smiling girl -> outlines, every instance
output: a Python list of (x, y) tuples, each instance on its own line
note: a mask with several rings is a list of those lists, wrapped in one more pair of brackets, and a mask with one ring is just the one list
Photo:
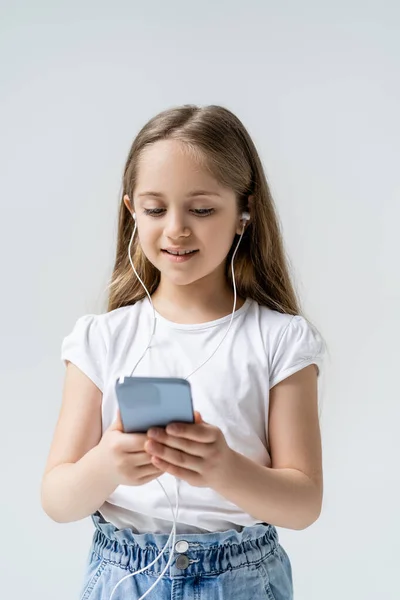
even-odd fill
[[(301, 313), (288, 270), (276, 211), (257, 150), (240, 120), (227, 109), (217, 106), (199, 107), (187, 105), (162, 112), (147, 123), (134, 140), (124, 170), (115, 264), (110, 283), (107, 313), (80, 317), (61, 347), (66, 369), (62, 406), (42, 483), (42, 506), (48, 515), (57, 522), (71, 522), (91, 516), (95, 528), (80, 599), (187, 599), (288, 600), (294, 596), (291, 563), (278, 538), (277, 526), (300, 531), (315, 522), (321, 511), (323, 483), (318, 406), (318, 380), (325, 349), (321, 336)], [(195, 423), (149, 429), (146, 435), (124, 433), (115, 394), (115, 380), (121, 372), (130, 372), (134, 363), (137, 376), (183, 377), (189, 373), (196, 416)], [(173, 498), (175, 477), (180, 479), (180, 503), (176, 542), (149, 568), (168, 540), (172, 525), (170, 510), (159, 481)], [(143, 355), (156, 314), (156, 325), (151, 344)], [(168, 572), (162, 573), (172, 553), (173, 559)], [(148, 591), (160, 576), (157, 587)]]

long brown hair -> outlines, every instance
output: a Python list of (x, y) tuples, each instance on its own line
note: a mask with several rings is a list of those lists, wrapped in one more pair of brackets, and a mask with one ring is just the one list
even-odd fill
[[(152, 118), (141, 130), (133, 142), (125, 164), (119, 214), (116, 258), (108, 290), (108, 311), (133, 304), (145, 296), (145, 291), (133, 273), (128, 254), (128, 248), (134, 225), (132, 217), (123, 202), (126, 193), (132, 201), (137, 180), (137, 171), (141, 153), (144, 148), (160, 140), (173, 139), (181, 141), (191, 150), (199, 153), (219, 183), (234, 190), (237, 195), (239, 210), (247, 209), (249, 195), (253, 196), (252, 217), (244, 234), (235, 258), (235, 276), (238, 295), (244, 298), (252, 298), (258, 303), (280, 312), (294, 315), (301, 314), (300, 304), (292, 283), (276, 209), (257, 150), (242, 122), (229, 109), (214, 105), (203, 107), (186, 105), (166, 110)], [(160, 280), (160, 273), (142, 253), (137, 234), (132, 244), (131, 256), (136, 269), (151, 295), (156, 289)], [(231, 281), (229, 265), (233, 250), (237, 242), (237, 235), (227, 257), (226, 276)]]

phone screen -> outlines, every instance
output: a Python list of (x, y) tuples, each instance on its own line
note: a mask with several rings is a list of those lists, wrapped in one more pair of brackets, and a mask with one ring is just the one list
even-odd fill
[(187, 380), (178, 378), (138, 377), (125, 377), (122, 383), (118, 379), (116, 383), (116, 393), (124, 431), (128, 433), (145, 433), (150, 427), (165, 427), (172, 422), (194, 423), (194, 417), (192, 397), (190, 384)]

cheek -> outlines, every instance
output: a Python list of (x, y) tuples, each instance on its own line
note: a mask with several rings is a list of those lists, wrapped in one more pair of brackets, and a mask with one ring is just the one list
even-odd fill
[(156, 227), (142, 227), (139, 231), (139, 241), (142, 248), (146, 255), (149, 253), (153, 254), (158, 248), (159, 233)]
[(207, 235), (206, 248), (210, 251), (217, 257), (222, 258), (227, 255), (231, 247), (235, 234), (234, 225), (232, 228), (228, 228), (226, 222), (224, 223), (217, 223), (207, 231)]

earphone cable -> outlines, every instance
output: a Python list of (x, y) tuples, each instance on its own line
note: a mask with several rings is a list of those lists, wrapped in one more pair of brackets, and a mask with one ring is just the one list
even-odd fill
[[(154, 560), (154, 561), (142, 569), (128, 575), (121, 579), (114, 588), (110, 598), (112, 600), (112, 596), (119, 585), (127, 578), (142, 572), (150, 567), (161, 558), (167, 547), (172, 537), (171, 551), (169, 559), (166, 565), (160, 575), (148, 590), (141, 596), (139, 600), (143, 600), (157, 584), (170, 565), (173, 557), (173, 549), (175, 545), (176, 535), (176, 524), (178, 516), (179, 506), (179, 479), (175, 476), (176, 490), (176, 511), (175, 513), (169, 497), (164, 487), (157, 477), (157, 481), (163, 490), (171, 509), (173, 517), (173, 526), (167, 541), (164, 547)], [(234, 269), (234, 260), (245, 230), (245, 223), (249, 218), (249, 214), (245, 213), (246, 217), (244, 219), (242, 231), (231, 259), (231, 267), (234, 297), (233, 308), (229, 325), (224, 335), (210, 356), (193, 371), (183, 379), (187, 379), (203, 367), (215, 354), (227, 336), (232, 324), (235, 313), (237, 298), (237, 293)], [(134, 218), (135, 224), (129, 245), (128, 250), (129, 259), (133, 270), (135, 274), (146, 293), (153, 310), (153, 326), (149, 341), (144, 351), (136, 363), (131, 372), (131, 376), (145, 355), (150, 346), (156, 327), (156, 312), (150, 294), (136, 270), (131, 257), (131, 247), (137, 227), (135, 216)], [(119, 380), (121, 384), (125, 378), (122, 374)]]

